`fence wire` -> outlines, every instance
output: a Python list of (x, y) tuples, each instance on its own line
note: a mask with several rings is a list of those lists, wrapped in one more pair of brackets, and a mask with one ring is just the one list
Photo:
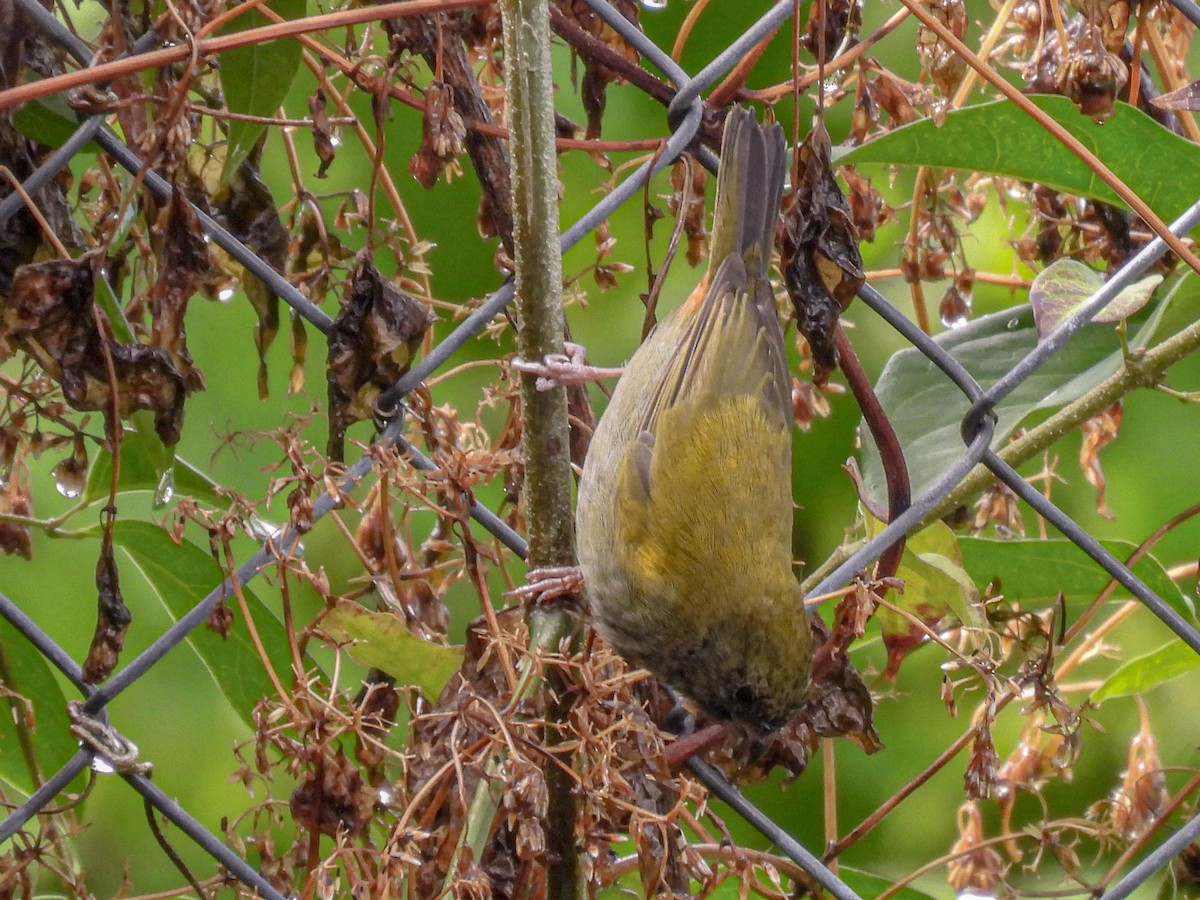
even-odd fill
[[(1123, 563), (990, 449), (996, 421), (992, 409), (1055, 354), (1126, 286), (1139, 279), (1168, 249), (1158, 237), (1110, 277), (1103, 287), (995, 384), (985, 390), (959, 363), (871, 286), (865, 285), (858, 295), (868, 307), (938, 367), (972, 404), (962, 420), (963, 454), (935, 485), (814, 587), (814, 595), (839, 590), (919, 524), (976, 466), (984, 466), (1138, 599), (1199, 655), (1200, 631), (1159, 597)], [(273, 535), (230, 576), (105, 683), (95, 688), (82, 680), (80, 666), (10, 599), (0, 593), (0, 614), (75, 685), (85, 701), (71, 711), (81, 750), (0, 824), (0, 843), (13, 837), (80, 773), (99, 764), (113, 770), (152, 806), (184, 832), (236, 878), (268, 900), (286, 900), (260, 873), (153, 784), (131, 746), (108, 718), (106, 706), (203, 625), (215, 606), (274, 562), (296, 552), (301, 534), (288, 525)], [(642, 192), (651, 176), (671, 165), (689, 146), (705, 166), (715, 172), (718, 162), (709, 149), (693, 147), (706, 108), (701, 96), (794, 13), (794, 0), (780, 1), (693, 76), (605, 0), (582, 1), (669, 80), (676, 92), (666, 111), (671, 133), (661, 153), (638, 168), (560, 235), (563, 253), (578, 243), (625, 203)], [(514, 299), (512, 280), (507, 281), (379, 399), (378, 408), (393, 412), (370, 449), (343, 473), (335, 492), (325, 491), (314, 504), (313, 523), (327, 514), (372, 471), (378, 450), (394, 446), (417, 471), (437, 472), (439, 467), (402, 436), (405, 396), (437, 371)], [(826, 864), (758, 809), (712, 765), (694, 759), (687, 762), (696, 777), (838, 900), (859, 897)], [(57, 176), (92, 140), (163, 202), (171, 198), (173, 186), (153, 170), (106, 125), (102, 114), (83, 118), (74, 134), (21, 184), (28, 196)], [(205, 233), (302, 317), (328, 336), (333, 321), (286, 279), (206, 213), (192, 205)], [(1200, 836), (1199, 814), (1142, 859), (1101, 895), (1105, 898), (1127, 897)], [(36, 0), (14, 0), (22, 13), (85, 68), (94, 53)], [(516, 554), (525, 557), (527, 543), (495, 513), (471, 499), (470, 516)], [(1175, 236), (1183, 236), (1200, 222), (1200, 199), (1170, 226)], [(0, 226), (18, 211), (24, 198), (15, 192), (0, 202)], [(1170, 0), (1191, 22), (1200, 24), (1200, 7), (1188, 0)], [(160, 43), (152, 30), (131, 49), (133, 54), (155, 49)]]

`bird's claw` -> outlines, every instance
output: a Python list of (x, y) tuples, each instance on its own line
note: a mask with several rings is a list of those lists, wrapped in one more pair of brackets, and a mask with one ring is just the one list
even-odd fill
[(584, 583), (582, 573), (578, 566), (551, 567), (535, 568), (527, 572), (525, 584), (511, 591), (509, 595), (517, 598), (524, 603), (543, 605), (560, 598), (578, 595), (581, 591)]
[(538, 391), (546, 391), (572, 384), (582, 384), (607, 378), (620, 376), (623, 370), (619, 368), (608, 368), (592, 366), (586, 363), (585, 348), (581, 345), (566, 341), (564, 345), (566, 353), (548, 354), (541, 363), (514, 357), (511, 364), (513, 369), (528, 375), (537, 376), (536, 387)]

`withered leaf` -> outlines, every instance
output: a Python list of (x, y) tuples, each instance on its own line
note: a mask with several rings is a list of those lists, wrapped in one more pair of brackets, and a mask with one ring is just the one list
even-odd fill
[(329, 334), (328, 353), (329, 415), (329, 441), (327, 451), (331, 459), (342, 459), (344, 455), (344, 433), (349, 424), (373, 417), (373, 402), (381, 390), (388, 388), (409, 369), (425, 333), (436, 317), (425, 304), (394, 287), (383, 277), (364, 252), (351, 274), (346, 298)]
[(811, 5), (809, 17), (804, 34), (800, 37), (799, 45), (810, 52), (821, 61), (828, 62), (842, 45), (848, 33), (852, 35), (857, 34), (862, 25), (860, 4), (851, 0), (827, 0), (827, 2), (815, 3)]
[[(5, 484), (0, 487), (0, 512), (20, 516), (29, 516), (33, 513), (28, 479), (14, 472), (9, 475)], [(27, 560), (32, 559), (32, 537), (30, 528), (7, 521), (0, 521), (0, 553), (19, 556)]]
[(1200, 80), (1195, 80), (1182, 87), (1153, 98), (1150, 102), (1159, 108), (1184, 111), (1200, 111)]
[(607, 71), (594, 62), (586, 66), (580, 90), (580, 94), (587, 116), (588, 125), (585, 133), (587, 140), (597, 140), (601, 135), (603, 115), (607, 104), (607, 87), (608, 81), (603, 73)]
[[(588, 120), (586, 139), (593, 140), (601, 136), (603, 114), (606, 106), (607, 86), (611, 83), (621, 81), (621, 76), (615, 71), (592, 57), (584, 58), (585, 71), (580, 88), (580, 94)], [(640, 63), (640, 57), (636, 49), (628, 43), (613, 29), (580, 0), (560, 0), (556, 5), (563, 14), (586, 33), (604, 45), (608, 52), (636, 66)], [(621, 15), (640, 28), (639, 6), (631, 0), (619, 0), (612, 4)]]
[(466, 133), (464, 120), (454, 106), (453, 88), (444, 82), (435, 81), (426, 88), (424, 94), (426, 106), (423, 122), (422, 144), (409, 163), (408, 170), (425, 189), (431, 189), (442, 174), (446, 172), (447, 180), (461, 172), (455, 159), (463, 152)]
[(390, 677), (378, 672), (369, 675), (355, 701), (362, 724), (360, 733), (356, 737), (355, 758), (372, 773), (372, 777), (383, 775), (382, 768), (389, 754), (382, 745), (382, 740), (395, 725), (401, 697)]
[(1080, 466), (1087, 481), (1096, 490), (1096, 510), (1099, 515), (1109, 519), (1115, 518), (1106, 502), (1106, 481), (1099, 457), (1100, 450), (1115, 440), (1118, 435), (1123, 416), (1123, 404), (1118, 401), (1081, 425), (1082, 441), (1079, 457)]
[(1029, 87), (1032, 91), (1063, 94), (1073, 101), (1083, 113), (1101, 122), (1115, 111), (1115, 102), (1128, 81), (1128, 68), (1121, 58), (1105, 47), (1105, 35), (1101, 28), (1083, 16), (1075, 16), (1065, 26), (1066, 45), (1065, 51), (1056, 28), (1048, 30), (1040, 52), (1033, 63)]
[(690, 266), (697, 266), (704, 257), (707, 246), (706, 214), (704, 200), (707, 177), (706, 171), (689, 157), (681, 157), (672, 169), (671, 184), (674, 192), (667, 203), (670, 211), (682, 219), (684, 232), (688, 240), (687, 258)]
[(894, 218), (894, 214), (879, 191), (872, 186), (870, 180), (861, 175), (852, 167), (847, 166), (842, 169), (842, 176), (846, 183), (849, 191), (848, 204), (854, 225), (861, 240), (869, 243), (874, 240), (877, 228)]
[(964, 790), (967, 797), (972, 800), (986, 799), (991, 796), (996, 783), (999, 760), (992, 735), (993, 713), (988, 709), (976, 728), (968, 762), (964, 775)]
[[(218, 221), (276, 271), (283, 274), (289, 240), (287, 230), (280, 219), (273, 197), (259, 175), (257, 168), (248, 157), (239, 167), (234, 177), (213, 196)], [(279, 329), (279, 298), (259, 279), (246, 272), (242, 286), (259, 317), (254, 336), (259, 358), (258, 385), (260, 398), (268, 397), (266, 354)]]
[(152, 317), (152, 345), (163, 350), (183, 378), (189, 393), (203, 388), (203, 376), (194, 366), (186, 345), (185, 315), (190, 298), (196, 293), (212, 271), (213, 261), (194, 208), (187, 200), (182, 191), (176, 186), (168, 207), (159, 260), (159, 276), (151, 291), (150, 306)]
[(95, 684), (107, 678), (116, 666), (132, 616), (122, 597), (119, 581), (119, 575), (114, 556), (111, 521), (104, 528), (96, 571), (96, 582), (98, 593), (98, 608), (96, 629), (85, 661), (82, 668), (82, 677), (85, 682)]
[(297, 824), (310, 831), (331, 836), (342, 834), (355, 835), (368, 824), (373, 813), (375, 793), (365, 782), (356, 766), (339, 750), (313, 762), (312, 767), (305, 772), (299, 785), (290, 798), (289, 807)]
[(98, 329), (94, 306), (95, 260), (91, 255), (72, 260), (58, 260), (21, 266), (15, 274), (12, 292), (0, 307), (0, 360), (21, 348), (61, 385), (65, 400), (78, 411), (97, 410), (110, 416), (113, 405), (107, 360), (111, 359), (116, 378), (118, 416), (123, 419), (139, 409), (154, 412), (156, 431), (165, 444), (174, 445), (179, 438), (188, 385), (164, 349), (145, 345), (120, 343)]
[(317, 90), (309, 99), (309, 107), (311, 116), (314, 147), (320, 162), (316, 175), (317, 178), (324, 178), (328, 169), (335, 157), (335, 145), (331, 135), (327, 109), (327, 100), (323, 91)]
[[(961, 81), (967, 67), (966, 61), (932, 29), (922, 26), (919, 31), (917, 48), (922, 67), (945, 98), (949, 97)], [(936, 0), (931, 5), (930, 12), (953, 36), (961, 40), (966, 32), (967, 17), (964, 0)]]
[(1140, 839), (1157, 826), (1164, 809), (1168, 806), (1171, 796), (1167, 788), (1165, 771), (1157, 750), (1157, 744), (1147, 713), (1143, 710), (1140, 731), (1130, 743), (1127, 768), (1122, 775), (1121, 782), (1109, 799), (1107, 818), (1112, 829), (1123, 841), (1132, 842)]
[(830, 138), (819, 118), (798, 151), (800, 172), (797, 185), (785, 201), (781, 259), (785, 285), (796, 311), (798, 328), (809, 342), (814, 363), (814, 381), (821, 385), (838, 363), (834, 331), (840, 312), (847, 307), (864, 281), (864, 271), (849, 207), (835, 179), (830, 162)]
[[(45, 241), (41, 226), (26, 204), (22, 203), (13, 214), (0, 224), (0, 293), (8, 293), (17, 267), (33, 260)], [(32, 194), (31, 199), (50, 229), (64, 245), (70, 248), (83, 247), (84, 239), (58, 183), (52, 179)], [(24, 182), (36, 169), (35, 146), (17, 131), (6, 118), (0, 117), (0, 161), (8, 168), (13, 179)], [(0, 179), (0, 199), (6, 199), (14, 191), (8, 178)], [(0, 43), (7, 37), (0, 12)], [(0, 7), (12, 5), (0, 2)]]
[(970, 801), (960, 808), (958, 816), (959, 837), (952, 848), (950, 861), (947, 867), (947, 880), (951, 887), (965, 894), (982, 893), (993, 894), (1001, 880), (1003, 869), (1003, 858), (991, 847), (984, 844), (983, 820), (976, 802)]

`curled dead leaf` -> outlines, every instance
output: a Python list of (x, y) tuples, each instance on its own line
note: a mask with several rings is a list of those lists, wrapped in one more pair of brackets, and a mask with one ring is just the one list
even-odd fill
[(350, 276), (347, 293), (341, 309), (330, 330), (328, 346), (329, 424), (329, 457), (338, 460), (344, 458), (344, 433), (351, 423), (371, 418), (374, 414), (373, 404), (380, 391), (389, 387), (409, 369), (425, 333), (435, 320), (435, 316), (425, 304), (390, 284), (374, 266), (368, 254), (362, 254)]
[(796, 312), (798, 327), (809, 343), (814, 364), (814, 382), (822, 385), (838, 364), (835, 334), (839, 313), (849, 305), (865, 278), (855, 230), (848, 205), (834, 176), (830, 161), (830, 139), (819, 119), (799, 149), (799, 182), (784, 202), (784, 223), (780, 248), (784, 283)]

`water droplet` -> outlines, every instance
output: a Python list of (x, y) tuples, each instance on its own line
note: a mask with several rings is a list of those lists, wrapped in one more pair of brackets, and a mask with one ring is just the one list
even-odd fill
[(966, 323), (970, 310), (970, 302), (962, 293), (956, 285), (951, 285), (947, 290), (939, 305), (939, 314), (941, 322), (945, 327), (953, 329), (958, 328)]
[(668, 4), (667, 0), (641, 0), (642, 7), (650, 11), (660, 11), (666, 9)]
[(1020, 320), (1016, 318), (1011, 318), (1013, 319), (1008, 320), (1005, 327), (1009, 330), (1016, 330), (1019, 326)]
[(167, 469), (162, 475), (156, 488), (153, 500), (153, 506), (156, 508), (161, 508), (170, 502), (173, 497), (175, 488), (174, 472), (173, 467)]
[(218, 301), (223, 302), (228, 302), (233, 299), (236, 292), (234, 287), (224, 287), (218, 290), (217, 297)]
[(86, 485), (87, 466), (85, 460), (82, 466), (76, 457), (72, 456), (61, 461), (52, 470), (52, 475), (56, 489), (62, 496), (68, 499), (76, 499), (82, 494)]
[(92, 770), (99, 774), (113, 774), (116, 770), (115, 766), (107, 758), (99, 754), (93, 756), (91, 766)]
[(391, 788), (387, 787), (382, 787), (378, 789), (377, 800), (378, 804), (382, 806), (386, 806), (392, 803), (395, 797), (395, 795)]
[(941, 322), (943, 326), (952, 329), (957, 329), (967, 324), (968, 318), (965, 312), (956, 312), (952, 314), (945, 314), (941, 316)]
[(257, 541), (262, 542), (271, 541), (276, 539), (283, 534), (284, 526), (276, 524), (261, 517), (255, 516), (250, 519), (248, 524), (251, 537)]

